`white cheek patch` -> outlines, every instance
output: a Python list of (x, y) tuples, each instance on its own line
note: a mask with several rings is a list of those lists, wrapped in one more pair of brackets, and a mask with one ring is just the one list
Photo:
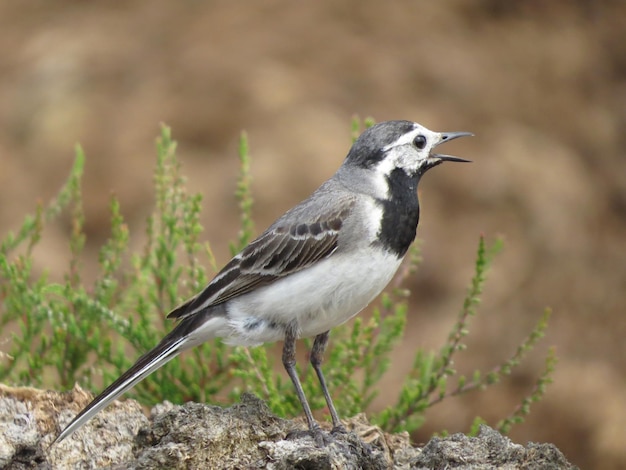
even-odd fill
[[(432, 148), (440, 142), (441, 138), (441, 134), (432, 131), (416, 123), (413, 129), (397, 138), (396, 140), (382, 149), (385, 153), (384, 157), (374, 168), (374, 174), (371, 180), (375, 196), (380, 199), (389, 199), (388, 177), (395, 169), (399, 168), (403, 170), (408, 174), (414, 174), (418, 169), (429, 157)], [(424, 149), (417, 149), (413, 143), (415, 139), (418, 135), (423, 135), (426, 139), (426, 145)]]
[[(381, 161), (377, 168), (377, 172), (381, 175), (387, 176), (396, 168), (402, 168), (408, 173), (414, 173), (424, 161), (428, 158), (433, 147), (439, 143), (441, 139), (441, 135), (426, 128), (416, 123), (413, 130), (404, 134), (383, 149), (387, 154), (385, 159)], [(426, 145), (424, 149), (418, 149), (414, 146), (413, 141), (419, 135), (423, 135), (426, 139)], [(386, 178), (383, 178), (386, 186)]]
[(398, 168), (402, 169), (409, 174), (414, 173), (428, 155), (423, 156), (412, 145), (402, 144), (404, 145), (392, 147), (386, 150), (387, 154), (385, 158), (377, 165), (375, 183), (380, 194), (384, 194), (385, 199), (388, 195), (388, 187), (387, 178), (394, 170)]

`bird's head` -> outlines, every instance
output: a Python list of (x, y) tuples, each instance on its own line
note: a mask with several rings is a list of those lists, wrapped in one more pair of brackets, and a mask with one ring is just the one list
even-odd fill
[(443, 154), (435, 153), (435, 148), (442, 143), (464, 136), (473, 136), (468, 132), (434, 132), (417, 123), (406, 121), (397, 120), (382, 122), (377, 124), (364, 131), (352, 146), (345, 161), (346, 165), (375, 170), (378, 174), (389, 175), (393, 170), (401, 169), (410, 176), (420, 176), (429, 169), (445, 161), (460, 162), (468, 162), (469, 160)]

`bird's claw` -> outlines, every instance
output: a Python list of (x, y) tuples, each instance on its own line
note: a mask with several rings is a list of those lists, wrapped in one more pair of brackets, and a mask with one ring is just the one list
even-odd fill
[(330, 433), (324, 431), (319, 427), (307, 430), (298, 430), (290, 431), (286, 436), (286, 440), (294, 440), (309, 437), (313, 438), (318, 448), (322, 448), (327, 446), (336, 441), (333, 435), (340, 433), (342, 434), (347, 432), (342, 425), (341, 428), (337, 427), (333, 429)]
[(339, 424), (339, 425), (333, 427), (332, 431), (331, 429), (331, 434), (348, 434), (348, 431), (343, 424)]

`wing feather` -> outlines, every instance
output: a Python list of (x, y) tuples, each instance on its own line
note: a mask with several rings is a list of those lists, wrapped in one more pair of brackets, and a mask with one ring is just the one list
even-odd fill
[(307, 223), (289, 224), (278, 222), (251, 243), (239, 254), (232, 259), (200, 293), (174, 309), (167, 317), (180, 319), (205, 309), (225, 302), (231, 299), (272, 283), (279, 279), (307, 268), (316, 262), (331, 255), (337, 248), (338, 236), (344, 221), (354, 206), (351, 202), (339, 210)]

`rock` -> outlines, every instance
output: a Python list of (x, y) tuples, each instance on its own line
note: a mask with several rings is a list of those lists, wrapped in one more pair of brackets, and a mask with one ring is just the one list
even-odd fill
[(359, 415), (345, 422), (348, 434), (330, 434), (330, 444), (320, 449), (310, 436), (285, 439), (291, 431), (304, 429), (303, 423), (297, 420), (284, 420), (273, 415), (263, 401), (250, 394), (242, 395), (241, 402), (228, 408), (194, 403), (176, 406), (166, 402), (153, 408), (149, 419), (143, 414), (141, 406), (134, 400), (118, 401), (103, 411), (74, 434), (59, 444), (51, 445), (57, 434), (90, 399), (90, 395), (77, 386), (71, 392), (61, 393), (25, 388), (13, 388), (0, 385), (0, 469), (133, 469), (137, 470), (207, 468), (232, 469), (236, 468), (282, 470), (297, 468), (316, 469), (421, 469), (444, 468), (467, 469), (515, 469), (519, 468), (574, 469), (554, 445), (529, 443), (526, 447), (514, 443), (488, 426), (482, 426), (477, 437), (456, 434), (445, 438), (434, 438), (422, 448), (412, 446), (407, 433), (392, 435), (369, 423), (364, 415)]

